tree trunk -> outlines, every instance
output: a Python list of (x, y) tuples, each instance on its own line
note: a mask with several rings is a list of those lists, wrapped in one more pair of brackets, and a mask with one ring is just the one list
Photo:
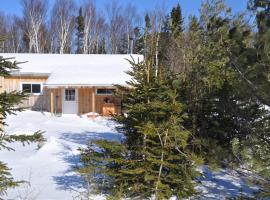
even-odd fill
[(164, 142), (163, 142), (161, 137), (159, 133), (158, 133), (160, 141), (161, 147), (162, 147), (161, 160), (160, 158), (161, 163), (159, 169), (158, 179), (156, 184), (155, 191), (155, 199), (158, 200), (158, 185), (160, 182), (161, 177), (163, 168), (164, 156), (164, 148), (166, 147), (168, 135), (168, 130), (167, 128), (165, 135), (165, 137)]

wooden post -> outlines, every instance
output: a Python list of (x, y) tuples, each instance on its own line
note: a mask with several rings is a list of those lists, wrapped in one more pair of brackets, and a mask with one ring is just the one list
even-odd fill
[(80, 94), (80, 90), (83, 90), (78, 87), (76, 90), (76, 102), (77, 110), (77, 114), (80, 115), (82, 114), (81, 103)]
[(51, 96), (50, 94), (51, 98), (51, 106), (50, 104), (51, 112), (51, 116), (53, 116), (54, 110), (54, 97), (52, 89), (51, 91)]
[(95, 113), (96, 112), (95, 105), (95, 87), (93, 87), (92, 90), (92, 112)]

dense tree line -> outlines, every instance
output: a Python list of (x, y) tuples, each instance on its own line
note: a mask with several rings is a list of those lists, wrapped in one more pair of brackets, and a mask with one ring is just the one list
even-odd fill
[(138, 13), (135, 7), (131, 5), (124, 6), (120, 5), (118, 1), (111, 1), (108, 5), (104, 6), (104, 10), (99, 10), (96, 5), (94, 0), (84, 0), (81, 4), (77, 4), (75, 0), (54, 0), (52, 7), (48, 7), (47, 2), (42, 0), (21, 0), (22, 16), (8, 16), (4, 13), (0, 13), (0, 35), (7, 36), (1, 47), (1, 52), (24, 53), (82, 53), (87, 54), (106, 53), (127, 53), (131, 52), (131, 41), (133, 41), (135, 36), (135, 30), (139, 30), (141, 21)]
[(256, 198), (270, 198), (270, 174), (269, 167), (270, 161), (269, 90), (270, 86), (269, 75), (270, 62), (269, 58), (270, 0), (250, 0), (248, 4), (248, 15), (254, 15), (257, 28), (253, 27), (246, 14), (233, 14), (230, 8), (221, 0), (203, 1), (199, 18), (193, 16), (189, 18), (187, 26), (184, 25), (180, 5), (176, 5), (168, 15), (163, 15), (161, 20), (153, 19), (151, 13), (146, 15), (143, 32), (137, 35), (137, 48), (145, 54), (145, 62), (139, 63), (131, 59), (133, 69), (128, 73), (134, 78), (129, 83), (129, 88), (119, 87), (119, 95), (123, 96), (123, 115), (113, 117), (119, 125), (118, 130), (126, 137), (120, 142), (98, 140), (90, 143), (87, 148), (80, 149), (83, 166), (77, 170), (91, 186), (92, 192), (108, 194), (109, 198), (114, 199), (128, 198), (135, 199), (146, 199), (152, 197), (156, 199), (168, 199), (173, 196), (181, 199), (196, 195), (195, 186), (200, 175), (196, 169), (204, 163), (213, 169), (222, 168), (232, 168), (249, 176), (250, 181), (260, 186)]

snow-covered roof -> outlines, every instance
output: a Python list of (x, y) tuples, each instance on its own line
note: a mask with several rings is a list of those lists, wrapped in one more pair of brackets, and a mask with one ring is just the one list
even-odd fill
[(19, 62), (26, 62), (19, 65), (20, 69), (19, 72), (12, 73), (15, 75), (32, 74), (48, 74), (49, 77), (45, 85), (51, 86), (72, 85), (107, 85), (120, 84), (122, 85), (126, 83), (126, 81), (130, 80), (130, 76), (125, 73), (131, 69), (131, 65), (126, 59), (132, 60), (133, 58), (136, 62), (144, 60), (142, 55), (129, 54), (125, 54), (121, 55), (117, 54), (110, 55), (108, 54), (104, 55), (96, 54), (6, 54), (0, 53), (4, 58), (13, 58)]

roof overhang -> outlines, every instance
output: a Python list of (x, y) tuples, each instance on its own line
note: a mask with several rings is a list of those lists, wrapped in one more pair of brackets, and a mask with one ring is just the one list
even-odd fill
[(113, 84), (48, 84), (44, 83), (43, 86), (43, 87), (52, 88), (57, 88), (61, 87), (62, 88), (77, 87), (115, 87), (115, 85)]
[(10, 76), (17, 77), (49, 77), (50, 75), (50, 73), (39, 73), (23, 72), (12, 72), (11, 71)]

